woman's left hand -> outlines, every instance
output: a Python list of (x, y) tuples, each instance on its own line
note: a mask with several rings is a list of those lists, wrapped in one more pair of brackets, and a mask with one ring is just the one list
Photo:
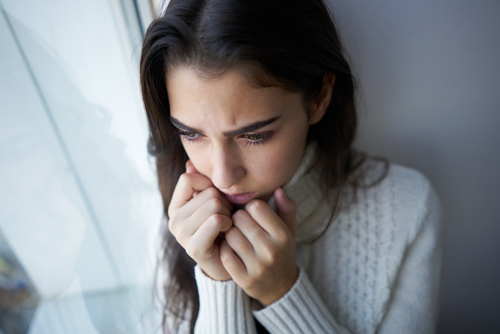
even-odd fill
[(280, 187), (274, 194), (278, 210), (278, 214), (265, 202), (261, 200), (253, 200), (247, 203), (244, 210), (239, 210), (232, 215), (233, 225), (225, 234), (225, 238), (220, 245), (220, 253), (221, 261), (226, 270), (232, 278), (249, 296), (258, 300), (264, 306), (271, 304), (287, 293), (296, 281), (298, 275), (298, 271), (295, 260), (295, 204)]

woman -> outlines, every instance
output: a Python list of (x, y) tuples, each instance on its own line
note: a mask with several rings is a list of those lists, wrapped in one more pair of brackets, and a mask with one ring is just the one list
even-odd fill
[(428, 333), (433, 331), (436, 319), (440, 261), (439, 203), (428, 181), (416, 171), (364, 157), (351, 149), (356, 127), (353, 78), (334, 25), (323, 1), (215, 0), (170, 1), (163, 16), (152, 23), (145, 36), (141, 59), (141, 86), (151, 132), (150, 152), (156, 156), (160, 188), (168, 221), (164, 242), (166, 328), (171, 332), (220, 333)]

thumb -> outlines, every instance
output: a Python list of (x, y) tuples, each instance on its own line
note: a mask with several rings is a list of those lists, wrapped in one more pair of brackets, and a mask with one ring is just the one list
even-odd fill
[[(194, 164), (190, 161), (192, 160), (188, 160), (186, 163), (186, 173), (189, 174), (199, 174), (199, 173), (194, 166)], [(197, 196), (199, 193), (199, 191), (195, 191), (193, 194), (193, 198)]]
[(285, 193), (282, 188), (278, 188), (274, 194), (278, 211), (278, 215), (285, 223), (289, 227), (291, 231), (293, 236), (295, 237), (296, 222), (295, 214), (296, 216), (296, 206), (292, 199), (289, 198)]
[(198, 173), (198, 172), (194, 165), (191, 161), (192, 160), (188, 160), (186, 163), (186, 173), (190, 174), (191, 172), (191, 174)]

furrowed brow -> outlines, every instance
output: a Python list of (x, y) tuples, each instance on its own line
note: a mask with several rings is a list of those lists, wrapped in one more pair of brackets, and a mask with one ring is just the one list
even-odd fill
[[(233, 131), (225, 132), (222, 134), (227, 137), (250, 132), (254, 132), (276, 121), (279, 117), (275, 117), (270, 119), (262, 121), (255, 122)], [(179, 129), (200, 134), (204, 133), (200, 130), (189, 127), (171, 116), (170, 121), (173, 125)]]
[(227, 132), (223, 132), (224, 136), (232, 136), (245, 133), (252, 132), (256, 131), (276, 121), (279, 117), (275, 117), (270, 119), (253, 123), (236, 130)]
[(178, 120), (170, 116), (170, 122), (176, 127), (182, 130), (189, 131), (187, 132), (192, 132), (200, 134), (203, 134), (203, 132), (197, 129), (192, 128), (184, 124)]

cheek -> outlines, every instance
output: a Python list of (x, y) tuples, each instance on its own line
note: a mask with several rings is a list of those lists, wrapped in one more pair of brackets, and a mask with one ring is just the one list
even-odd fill
[(211, 167), (210, 162), (207, 158), (206, 153), (207, 153), (205, 149), (201, 149), (200, 145), (193, 143), (187, 143), (183, 142), (183, 146), (186, 153), (188, 157), (191, 161), (199, 173), (206, 176), (210, 175), (210, 171)]
[(280, 149), (281, 153), (276, 153), (280, 158), (284, 160), (284, 168), (292, 168), (297, 167), (301, 160), (304, 151), (308, 129), (308, 127), (301, 123), (297, 123), (292, 126), (283, 134), (283, 138), (280, 142)]
[(259, 179), (260, 183), (276, 188), (287, 182), (293, 175), (300, 164), (304, 150), (307, 131), (302, 131), (297, 132), (285, 133), (274, 141), (274, 143), (269, 143), (266, 148), (266, 144), (261, 147), (256, 149), (252, 159), (254, 168), (254, 177)]

